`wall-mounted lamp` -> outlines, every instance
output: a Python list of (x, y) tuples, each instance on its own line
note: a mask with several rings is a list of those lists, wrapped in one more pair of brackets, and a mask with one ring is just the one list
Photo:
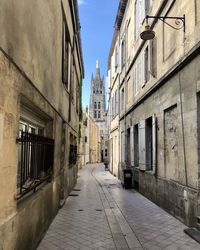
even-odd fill
[[(176, 30), (179, 30), (183, 28), (184, 34), (185, 32), (185, 15), (182, 16), (184, 17), (174, 17), (156, 16), (148, 16), (147, 14), (146, 18), (146, 22), (145, 29), (140, 35), (141, 39), (146, 41), (147, 40), (151, 40), (155, 37), (155, 33), (150, 27), (148, 23), (148, 19), (152, 18), (154, 19), (158, 19), (172, 28)], [(173, 25), (165, 21), (166, 19), (170, 19), (175, 20), (175, 24)]]

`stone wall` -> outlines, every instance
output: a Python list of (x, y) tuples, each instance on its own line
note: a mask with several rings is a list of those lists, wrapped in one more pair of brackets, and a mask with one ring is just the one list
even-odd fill
[[(74, 89), (71, 93), (67, 91), (62, 81), (62, 23), (63, 19), (61, 1), (30, 1), (27, 5), (26, 1), (4, 1), (0, 2), (0, 11), (1, 15), (0, 22), (1, 32), (0, 55), (0, 170), (1, 181), (0, 186), (0, 249), (9, 250), (13, 249), (20, 250), (35, 249), (59, 209), (61, 200), (65, 200), (76, 182), (78, 169), (76, 164), (69, 166), (70, 134), (78, 140), (79, 112), (79, 98), (76, 97), (83, 74), (80, 55), (77, 48), (73, 51), (75, 78), (71, 85)], [(19, 136), (19, 122), (26, 115), (29, 122), (29, 115), (42, 122), (45, 128), (45, 136), (54, 139), (54, 160), (52, 178), (24, 196), (17, 200), (17, 194), (18, 154), (19, 146), (16, 140)], [(69, 1), (63, 1), (64, 10), (66, 14), (69, 31), (72, 39), (74, 30), (72, 22), (72, 14), (70, 10)], [(69, 110), (71, 108), (71, 120), (69, 121)]]

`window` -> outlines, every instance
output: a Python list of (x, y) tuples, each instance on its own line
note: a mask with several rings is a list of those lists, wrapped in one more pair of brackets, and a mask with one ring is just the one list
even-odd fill
[(98, 118), (101, 118), (101, 114), (99, 110), (98, 113)]
[(152, 117), (151, 117), (147, 119), (146, 120), (146, 169), (148, 170), (152, 170), (153, 168), (153, 143), (152, 132), (153, 132), (152, 128), (153, 124), (152, 121)]
[(127, 135), (126, 150), (127, 154), (126, 155), (126, 161), (129, 167), (130, 165), (131, 167), (131, 133), (130, 129), (131, 128), (127, 129)]
[(121, 91), (121, 111), (125, 110), (124, 109), (124, 87)]
[(115, 115), (119, 114), (118, 113), (118, 90), (116, 90), (115, 93)]
[(139, 167), (139, 128), (137, 123), (134, 127), (134, 165), (135, 167)]
[(94, 102), (94, 109), (97, 109), (97, 104), (98, 103)]
[(119, 62), (119, 52), (118, 43), (115, 48), (115, 71), (116, 73)]
[(85, 136), (85, 143), (87, 143), (87, 136)]
[(37, 186), (38, 186), (42, 183), (51, 178), (52, 172), (53, 170), (54, 140), (44, 137), (44, 127), (39, 126), (23, 120), (20, 120), (19, 127), (19, 137), (16, 141), (19, 143), (18, 154), (18, 167), (17, 182), (18, 194), (17, 198), (20, 198), (29, 192), (35, 190)]
[(62, 54), (62, 80), (68, 91), (70, 91), (71, 71), (71, 50), (70, 37), (66, 21), (66, 16), (65, 18), (64, 9), (63, 11), (63, 31)]
[(143, 58), (143, 54), (140, 54), (135, 63), (135, 65), (133, 71), (133, 77), (134, 81), (133, 79), (134, 85), (134, 94), (136, 95), (138, 94), (141, 87), (142, 85), (143, 87), (144, 83), (143, 77), (144, 79), (143, 66), (144, 61)]
[(125, 161), (125, 135), (124, 131), (122, 132), (121, 133), (121, 162), (124, 163)]
[(124, 37), (121, 44), (121, 61), (122, 69), (125, 65), (126, 61), (126, 50), (125, 37)]
[(87, 119), (87, 117), (84, 121), (84, 125), (86, 128), (88, 124)]
[(74, 164), (75, 166), (77, 159), (77, 145), (76, 136), (74, 136), (74, 135), (70, 133), (70, 145), (69, 160), (69, 168), (73, 167)]
[(98, 102), (98, 109), (101, 109), (101, 104), (102, 103)]
[(109, 156), (108, 155), (108, 151), (109, 150), (105, 149), (105, 157)]
[(146, 170), (150, 170), (155, 172), (156, 162), (156, 118), (154, 114), (153, 116), (145, 120), (141, 121), (140, 122), (138, 127), (139, 131), (138, 135), (139, 147), (139, 168), (144, 171)]
[(139, 36), (140, 32), (140, 28), (142, 24), (142, 23), (144, 20), (146, 15), (148, 14), (152, 0), (136, 0), (135, 5), (135, 38), (136, 40)]
[(94, 111), (94, 116), (95, 120), (97, 117), (97, 113), (98, 112)]

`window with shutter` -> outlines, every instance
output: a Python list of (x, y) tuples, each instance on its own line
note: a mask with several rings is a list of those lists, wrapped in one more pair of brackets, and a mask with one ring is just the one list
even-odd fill
[(124, 163), (125, 161), (125, 135), (124, 131), (122, 132), (121, 133), (121, 162)]
[(133, 159), (134, 163), (134, 167), (139, 167), (139, 127), (137, 123), (135, 126), (134, 124), (134, 132), (133, 130), (134, 134), (134, 140), (133, 138), (134, 146), (134, 157)]
[(62, 48), (62, 79), (63, 83), (66, 87), (69, 92), (70, 90), (71, 72), (71, 66), (72, 62), (71, 49), (70, 38), (69, 31), (67, 26), (66, 19), (64, 12), (63, 10), (63, 25)]
[(130, 155), (131, 165), (133, 168), (134, 164), (134, 128), (135, 127), (131, 126), (130, 131)]

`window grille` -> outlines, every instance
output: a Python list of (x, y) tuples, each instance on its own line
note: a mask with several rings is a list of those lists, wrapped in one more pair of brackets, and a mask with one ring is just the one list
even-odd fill
[(18, 190), (17, 199), (18, 199), (26, 194), (31, 191), (36, 191), (36, 188), (42, 183), (46, 181), (51, 179), (52, 174), (53, 170), (54, 150), (54, 140), (41, 136), (30, 133), (26, 131), (20, 131), (20, 135), (17, 141), (19, 144), (19, 160), (18, 171), (17, 186)]

